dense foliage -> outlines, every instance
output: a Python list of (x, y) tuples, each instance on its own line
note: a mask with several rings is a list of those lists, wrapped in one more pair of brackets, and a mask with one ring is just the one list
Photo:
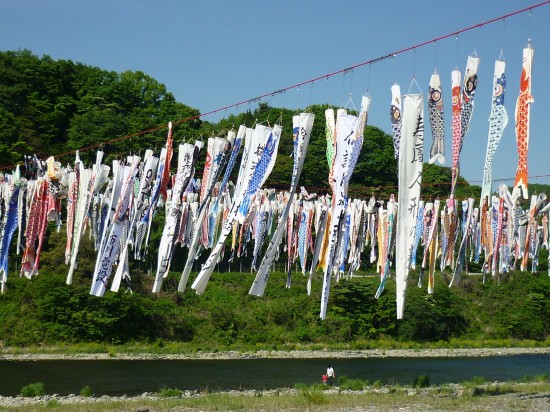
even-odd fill
[[(39, 158), (97, 145), (125, 135), (164, 126), (171, 120), (178, 120), (198, 115), (198, 111), (175, 101), (174, 97), (164, 86), (142, 72), (112, 72), (70, 61), (62, 60), (56, 61), (47, 56), (40, 58), (26, 50), (14, 52), (0, 52), (0, 165), (10, 165), (22, 161), (24, 154), (36, 154)], [(139, 152), (147, 141), (148, 146), (160, 148), (165, 141), (165, 132), (137, 136), (120, 142), (109, 151), (110, 155), (126, 154), (131, 151)], [(183, 123), (178, 127), (176, 137), (181, 139), (200, 126), (200, 121)], [(83, 159), (91, 161), (94, 153), (83, 151)]]
[(428, 295), (423, 287), (417, 288), (418, 274), (412, 273), (408, 287), (404, 320), (396, 320), (394, 281), (390, 279), (382, 296), (378, 300), (373, 297), (379, 282), (378, 276), (364, 274), (333, 284), (326, 321), (321, 321), (318, 316), (322, 282), (320, 274), (315, 276), (311, 297), (306, 294), (306, 278), (299, 273), (293, 276), (291, 289), (285, 288), (286, 274), (279, 272), (272, 273), (264, 299), (248, 295), (248, 290), (254, 278), (252, 273), (234, 272), (238, 264), (215, 271), (205, 293), (199, 296), (188, 288), (183, 294), (176, 291), (182, 264), (175, 266), (159, 295), (150, 293), (153, 278), (138, 266), (132, 268), (132, 289), (118, 293), (107, 292), (102, 299), (89, 295), (91, 280), (90, 270), (94, 257), (91, 243), (85, 240), (82, 246), (80, 263), (73, 286), (65, 285), (66, 266), (58, 261), (64, 247), (62, 234), (52, 233), (50, 243), (43, 257), (43, 267), (38, 276), (30, 280), (13, 276), (8, 279), (8, 292), (0, 296), (0, 340), (4, 345), (17, 346), (66, 342), (102, 342), (118, 344), (130, 342), (187, 342), (195, 348), (267, 347), (272, 348), (290, 344), (330, 344), (359, 342), (387, 338), (403, 341), (431, 342), (458, 339), (522, 339), (545, 340), (550, 334), (550, 278), (546, 274), (512, 273), (500, 281), (489, 277), (484, 283), (480, 275), (466, 275), (461, 288), (448, 288), (450, 273), (437, 274), (434, 295)]

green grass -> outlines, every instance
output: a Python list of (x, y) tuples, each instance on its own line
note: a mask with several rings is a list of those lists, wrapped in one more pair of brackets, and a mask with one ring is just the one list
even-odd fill
[(465, 388), (470, 389), (483, 384), (487, 383), (487, 379), (485, 377), (481, 376), (475, 376), (469, 380), (463, 381), (463, 384)]
[(45, 394), (45, 387), (44, 383), (40, 382), (36, 382), (38, 383), (32, 383), (27, 385), (22, 388), (20, 394), (24, 397), (32, 397), (41, 396)]
[(159, 396), (166, 398), (169, 397), (181, 397), (183, 393), (183, 391), (179, 389), (170, 388), (166, 387), (162, 387), (159, 392)]
[(364, 379), (356, 378), (349, 379), (346, 375), (341, 375), (338, 379), (338, 386), (340, 390), (346, 390), (359, 391), (364, 389), (369, 386), (370, 382)]
[(420, 375), (414, 379), (413, 383), (413, 387), (418, 388), (422, 388), (429, 387), (430, 385), (430, 381), (428, 376), (426, 375)]
[(89, 385), (85, 385), (80, 391), (80, 396), (87, 397), (91, 397), (93, 393), (91, 388)]

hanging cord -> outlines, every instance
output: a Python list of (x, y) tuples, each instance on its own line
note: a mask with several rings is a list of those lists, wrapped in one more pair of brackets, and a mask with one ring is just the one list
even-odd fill
[(310, 108), (311, 106), (312, 97), (313, 89), (313, 83), (311, 83), (310, 86), (310, 91), (308, 104), (307, 108)]
[[(371, 71), (371, 66), (369, 63), (368, 68), (367, 81), (367, 85), (365, 93), (365, 96), (369, 96), (370, 79)], [(395, 58), (395, 54), (393, 57)]]
[(502, 37), (501, 42), (502, 40), (502, 44), (501, 48), (503, 49), (505, 44), (506, 30), (506, 18), (503, 18), (502, 21)]
[(345, 106), (343, 107), (346, 109), (349, 107), (347, 106), (351, 104), (352, 109), (356, 112), (357, 112), (357, 110), (354, 104), (352, 97), (352, 93), (350, 92), (349, 94), (348, 101), (347, 101)]
[(455, 66), (458, 71), (459, 66), (458, 68), (458, 34), (456, 34), (455, 39)]
[(436, 73), (437, 71), (437, 42), (434, 42), (434, 69)]
[(412, 88), (415, 84), (417, 88), (420, 95), (421, 93), (422, 95), (422, 90), (419, 85), (417, 81), (416, 82), (415, 69), (416, 53), (416, 49), (414, 49), (413, 52), (413, 68), (412, 73), (413, 71), (411, 83), (408, 90), (407, 94), (411, 94), (411, 93)]
[(532, 14), (532, 10), (530, 7), (528, 10), (528, 17), (525, 24), (525, 29), (527, 29), (530, 23), (531, 18)]
[(409, 87), (407, 94), (411, 94), (411, 93), (413, 86), (416, 86), (418, 93), (418, 94), (422, 94), (422, 90), (417, 81), (415, 76), (413, 75), (410, 86)]

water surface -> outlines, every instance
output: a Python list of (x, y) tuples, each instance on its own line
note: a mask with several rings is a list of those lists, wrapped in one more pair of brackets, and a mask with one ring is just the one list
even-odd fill
[(65, 395), (72, 393), (78, 394), (85, 385), (89, 385), (95, 395), (138, 395), (144, 392), (154, 392), (163, 387), (186, 389), (207, 389), (214, 391), (233, 389), (270, 389), (293, 386), (297, 382), (309, 384), (321, 381), (321, 377), (330, 361), (335, 370), (337, 378), (343, 375), (387, 383), (411, 384), (418, 375), (428, 375), (431, 384), (465, 381), (475, 376), (482, 376), (490, 380), (499, 381), (519, 380), (526, 375), (532, 376), (550, 372), (550, 355), (516, 355), (508, 356), (438, 358), (417, 358), (305, 359), (178, 360), (72, 360), (0, 361), (0, 396), (18, 395), (22, 387), (30, 383), (43, 382), (47, 393)]

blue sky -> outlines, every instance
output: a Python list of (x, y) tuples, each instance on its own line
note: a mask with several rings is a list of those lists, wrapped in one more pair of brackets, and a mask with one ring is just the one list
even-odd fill
[[(141, 70), (165, 85), (178, 101), (207, 112), (259, 96), (383, 56), (541, 2), (536, 0), (522, 1), (485, 0), (452, 2), (443, 0), (345, 1), (340, 2), (287, 0), (272, 1), (248, 0), (238, 1), (114, 0), (5, 0), (0, 3), (0, 50), (28, 49), (38, 56), (46, 54), (55, 59), (66, 59), (115, 71)], [(414, 76), (426, 96), (428, 80), (436, 67), (441, 76), (446, 116), (446, 166), (450, 166), (451, 157), (450, 104), (451, 71), (458, 67), (463, 73), (468, 55), (475, 51), (481, 59), (473, 118), (461, 153), (461, 174), (472, 182), (481, 181), (486, 150), (494, 65), (502, 50), (507, 63), (507, 83), (505, 103), (510, 119), (493, 162), (493, 179), (514, 178), (517, 162), (517, 153), (513, 120), (521, 70), (522, 50), (530, 38), (535, 51), (532, 82), (531, 133), (529, 152), (529, 176), (550, 175), (547, 119), (550, 113), (549, 93), (550, 41), (550, 4), (410, 51), (372, 65), (368, 65), (263, 99), (273, 107), (304, 108), (310, 104), (327, 103), (351, 107), (359, 106), (362, 94), (367, 91), (373, 99), (368, 122), (390, 133), (389, 108), (392, 84), (400, 83), (402, 93), (417, 92), (416, 86), (410, 87)], [(255, 107), (256, 103), (222, 111), (203, 119), (212, 121)], [(431, 134), (427, 126), (425, 137), (425, 160), (431, 144)], [(550, 183), (550, 177), (531, 179), (531, 183)]]

